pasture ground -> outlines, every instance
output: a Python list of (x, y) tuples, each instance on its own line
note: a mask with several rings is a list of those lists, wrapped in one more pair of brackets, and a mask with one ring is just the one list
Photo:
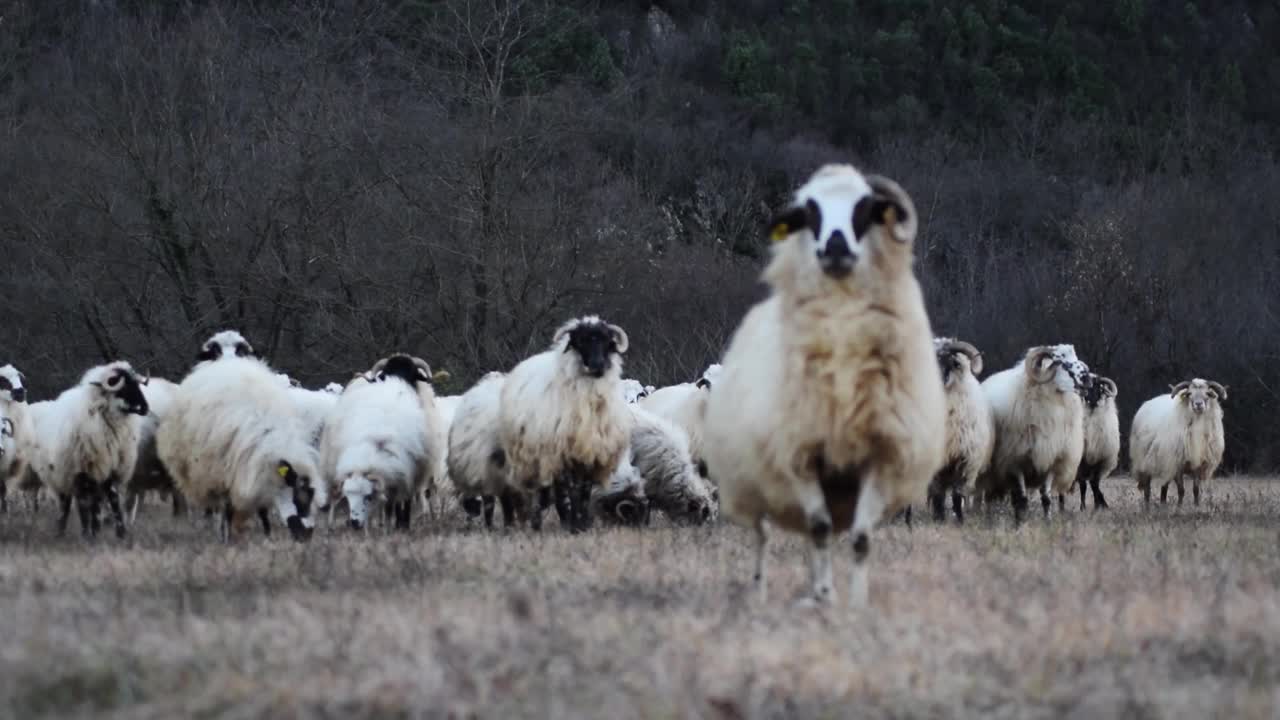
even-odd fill
[[(53, 538), (54, 505), (46, 501), (35, 518), (18, 497), (0, 524), (0, 708), (12, 718), (341, 717), (740, 718), (781, 717), (1275, 718), (1280, 712), (1280, 481), (1236, 477), (1215, 479), (1207, 503), (1144, 512), (1128, 479), (1107, 481), (1112, 510), (1080, 513), (1073, 498), (1065, 515), (1012, 530), (1007, 513), (987, 522), (978, 514), (963, 528), (918, 519), (914, 530), (891, 523), (873, 538), (871, 610), (854, 613), (842, 603), (821, 611), (790, 609), (807, 578), (801, 539), (775, 538), (769, 601), (761, 607), (747, 593), (752, 554), (748, 534), (735, 526), (603, 531), (581, 537), (564, 536), (552, 521), (544, 535), (485, 533), (454, 522), (429, 526), (419, 521), (413, 536), (356, 535), (344, 529), (297, 546), (281, 531), (224, 548), (200, 522), (172, 519), (159, 498), (143, 507), (130, 540), (118, 541), (108, 532), (92, 547), (80, 541), (74, 518), (67, 539)], [(847, 584), (851, 553), (843, 537), (837, 559), (837, 589)]]

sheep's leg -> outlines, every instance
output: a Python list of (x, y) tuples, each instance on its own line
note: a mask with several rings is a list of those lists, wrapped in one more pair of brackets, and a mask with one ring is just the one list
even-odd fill
[(72, 495), (69, 493), (59, 493), (58, 498), (60, 505), (60, 516), (58, 522), (58, 536), (65, 535), (71, 509), (72, 501)]
[(523, 506), (528, 517), (531, 528), (536, 532), (541, 532), (544, 510), (553, 504), (551, 488), (543, 487), (538, 490), (535, 495), (522, 497)]
[(812, 596), (805, 601), (821, 605), (829, 604), (833, 599), (833, 573), (830, 544), (831, 532), (821, 535), (813, 535), (809, 552), (811, 587)]
[(573, 501), (575, 516), (575, 526), (578, 532), (585, 532), (591, 529), (593, 522), (590, 507), (590, 499), (593, 483), (585, 477), (576, 477), (574, 483), (576, 493)]
[(0, 513), (8, 514), (8, 503), (7, 482), (2, 478), (0, 478)]
[(1142, 491), (1144, 500), (1144, 510), (1149, 509), (1151, 498), (1151, 478), (1143, 475), (1137, 475), (1137, 481), (1139, 489)]
[(753, 582), (758, 599), (763, 604), (767, 598), (767, 587), (765, 574), (767, 553), (768, 535), (766, 523), (763, 517), (758, 517), (755, 522), (756, 544), (756, 555)]
[(1065, 513), (1065, 494), (1060, 492), (1058, 495), (1059, 505), (1059, 513)]
[(80, 520), (82, 536), (87, 538), (96, 535), (98, 528), (97, 507), (95, 501), (96, 489), (93, 482), (87, 475), (79, 474), (74, 479), (75, 496), (78, 513)]
[(270, 537), (271, 532), (270, 515), (269, 511), (265, 508), (261, 508), (258, 512), (258, 516), (265, 536)]
[(175, 489), (170, 492), (171, 497), (172, 517), (176, 518), (181, 516), (185, 509), (185, 503), (181, 494)]
[[(1089, 480), (1092, 492), (1094, 502), (1095, 510), (1107, 509), (1108, 505), (1102, 492), (1100, 485), (1102, 477), (1101, 470), (1093, 473)], [(1083, 485), (1082, 487), (1082, 496), (1083, 494)]]
[(121, 506), (118, 492), (114, 481), (109, 481), (105, 489), (105, 493), (108, 505), (111, 512), (115, 526), (115, 533), (117, 538), (122, 539), (126, 536), (126, 526)]
[(558, 518), (562, 528), (573, 530), (573, 512), (571, 494), (567, 479), (558, 476), (553, 483), (554, 503)]
[(1018, 473), (1017, 481), (1014, 485), (1010, 494), (1015, 518), (1015, 524), (1020, 526), (1025, 520), (1026, 514), (1029, 508), (1029, 499), (1026, 487), (1025, 476)]
[(1180, 474), (1176, 476), (1175, 481), (1178, 493), (1178, 506), (1181, 507), (1183, 503), (1185, 495), (1185, 488), (1183, 476)]
[(953, 490), (951, 495), (952, 503), (952, 510), (958, 524), (964, 524), (964, 494), (959, 490)]
[(493, 523), (495, 507), (495, 497), (492, 495), (483, 495), (481, 498), (485, 525), (487, 530), (493, 530)]
[(1161, 504), (1167, 504), (1168, 496), (1168, 490), (1169, 482), (1165, 482), (1161, 487)]
[(229, 501), (224, 507), (219, 526), (221, 540), (226, 544), (232, 543), (232, 528), (234, 515), (234, 511)]
[[(1197, 474), (1192, 476), (1193, 490), (1193, 499), (1194, 505), (1198, 506), (1200, 503), (1200, 487), (1202, 479), (1201, 475)], [(1207, 481), (1207, 477), (1203, 479)]]
[(499, 496), (503, 517), (504, 529), (510, 530), (514, 525), (516, 521), (513, 497), (510, 490), (504, 489)]
[(141, 495), (135, 491), (131, 491), (126, 497), (125, 506), (129, 508), (129, 524), (132, 525), (136, 524), (136, 518), (141, 499)]
[(853, 556), (854, 564), (850, 581), (850, 603), (857, 608), (866, 607), (869, 603), (869, 576), (868, 567), (870, 551), (870, 535), (884, 510), (885, 502), (875, 486), (875, 475), (868, 473), (863, 477), (851, 530)]
[(38, 513), (39, 509), (41, 490), (38, 486), (29, 492), (33, 509), (33, 513)]
[(409, 531), (411, 526), (412, 495), (395, 503), (395, 525), (397, 530)]
[(945, 520), (945, 493), (941, 492), (929, 494), (929, 502), (931, 510), (932, 518), (936, 523), (943, 523)]
[(1052, 504), (1050, 488), (1048, 479), (1039, 487), (1039, 493), (1044, 516), (1046, 519), (1049, 518)]

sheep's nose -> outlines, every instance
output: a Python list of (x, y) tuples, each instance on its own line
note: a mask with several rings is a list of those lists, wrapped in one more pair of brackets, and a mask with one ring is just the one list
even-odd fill
[(837, 230), (831, 234), (819, 255), (821, 267), (825, 273), (834, 277), (842, 277), (846, 275), (852, 270), (855, 260), (850, 246), (843, 233)]
[(701, 517), (704, 522), (709, 520), (711, 515), (711, 511), (709, 507), (701, 507), (700, 513)]
[(14, 388), (11, 392), (12, 397), (14, 401), (19, 402), (25, 402), (26, 395), (25, 388)]
[(350, 527), (354, 530), (359, 530), (363, 529), (363, 523), (359, 520), (351, 519), (349, 523)]

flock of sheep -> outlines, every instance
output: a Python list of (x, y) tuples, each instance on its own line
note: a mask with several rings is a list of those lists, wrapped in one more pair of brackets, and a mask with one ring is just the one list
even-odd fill
[[(119, 537), (127, 534), (126, 514), (148, 490), (171, 492), (175, 515), (189, 505), (215, 519), (221, 537), (230, 541), (255, 517), (269, 535), (273, 512), (298, 540), (311, 536), (317, 513), (344, 508), (350, 526), (360, 529), (383, 518), (388, 527), (408, 529), (416, 504), (453, 496), (469, 519), (491, 527), (499, 506), (506, 526), (541, 527), (544, 511), (554, 507), (561, 526), (577, 534), (598, 523), (647, 525), (654, 510), (679, 523), (711, 523), (721, 512), (756, 531), (755, 585), (764, 595), (766, 547), (771, 526), (810, 537), (811, 602), (826, 603), (834, 596), (830, 542), (835, 535), (851, 530), (854, 565), (849, 594), (854, 603), (866, 603), (870, 532), (877, 523), (924, 500), (940, 522), (948, 509), (962, 522), (966, 500), (987, 503), (1009, 495), (1017, 521), (1024, 520), (1032, 491), (1038, 492), (1045, 515), (1078, 484), (1082, 509), (1091, 490), (1096, 508), (1107, 507), (1100, 483), (1117, 467), (1120, 443), (1115, 382), (1090, 372), (1071, 345), (1034, 346), (1017, 365), (982, 380), (983, 355), (969, 342), (934, 336), (912, 265), (917, 216), (910, 196), (893, 181), (842, 165), (820, 167), (772, 223), (773, 257), (762, 276), (773, 292), (747, 313), (721, 360), (694, 382), (656, 389), (621, 375), (628, 334), (593, 315), (570, 320), (555, 332), (549, 348), (504, 372), (490, 372), (461, 396), (436, 396), (432, 385), (440, 378), (422, 358), (394, 353), (340, 385), (308, 390), (268, 366), (239, 332), (222, 331), (207, 340), (182, 383), (140, 377), (126, 361), (97, 366), (55, 399), (28, 404), (21, 371), (0, 367), (0, 474), (5, 488), (27, 490), (36, 504), (42, 487), (59, 500), (58, 530), (65, 532), (73, 502), (84, 534), (97, 535), (105, 503)], [(1183, 476), (1192, 476), (1194, 500), (1223, 457), (1222, 406), (1228, 389), (1215, 382), (1194, 378), (1143, 404), (1132, 423), (1131, 470), (1148, 503), (1153, 479), (1184, 496)]]

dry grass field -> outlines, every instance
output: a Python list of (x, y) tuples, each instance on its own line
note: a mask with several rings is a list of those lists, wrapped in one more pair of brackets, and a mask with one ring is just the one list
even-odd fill
[[(760, 607), (746, 591), (752, 557), (747, 534), (734, 526), (608, 531), (583, 536), (507, 534), (421, 524), (412, 537), (320, 533), (308, 546), (260, 535), (231, 549), (214, 543), (204, 526), (172, 520), (159, 500), (145, 507), (129, 541), (106, 535), (95, 545), (52, 536), (52, 504), (33, 519), (22, 500), (0, 522), (0, 707), (5, 717), (238, 718), (377, 717), (704, 718), (813, 717), (1274, 718), (1280, 714), (1280, 482), (1234, 477), (1216, 479), (1207, 505), (1143, 512), (1127, 480), (1111, 479), (1112, 510), (1033, 520), (1015, 531), (1007, 515), (957, 528), (918, 520), (914, 531), (895, 523), (881, 530), (873, 547), (871, 610), (791, 610), (791, 601), (806, 583), (801, 542), (790, 537), (775, 543), (770, 602)], [(837, 564), (838, 589), (848, 577), (848, 553)]]

